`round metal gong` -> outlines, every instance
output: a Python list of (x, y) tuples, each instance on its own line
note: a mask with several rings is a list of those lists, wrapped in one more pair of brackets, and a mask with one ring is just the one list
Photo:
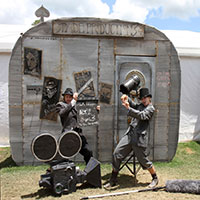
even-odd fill
[(58, 150), (59, 154), (64, 158), (68, 159), (73, 157), (77, 155), (79, 152), (82, 146), (82, 142), (81, 138), (77, 132), (73, 131), (69, 131), (61, 135), (60, 139), (59, 137), (58, 146), (59, 147)]
[(57, 142), (55, 138), (55, 137), (48, 133), (42, 133), (34, 138), (31, 145), (33, 156), (40, 161), (46, 162), (51, 160), (56, 156), (57, 152)]

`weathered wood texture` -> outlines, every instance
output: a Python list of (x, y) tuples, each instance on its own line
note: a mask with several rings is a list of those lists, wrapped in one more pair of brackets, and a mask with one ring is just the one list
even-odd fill
[[(55, 26), (53, 35), (52, 21), (45, 22), (34, 27), (27, 31), (16, 43), (12, 53), (9, 68), (9, 99), (10, 133), (10, 141), (13, 159), (20, 165), (26, 164), (37, 164), (38, 162), (33, 156), (31, 150), (31, 143), (34, 137), (43, 132), (49, 132), (59, 140), (61, 133), (61, 126), (59, 117), (55, 121), (44, 119), (40, 119), (40, 111), (41, 107), (43, 82), (45, 77), (51, 77), (61, 81), (61, 94), (67, 87), (71, 87), (75, 92), (77, 86), (73, 75), (79, 73), (90, 73), (92, 78), (93, 98), (98, 99), (101, 109), (98, 115), (99, 121), (98, 125), (89, 126), (83, 127), (83, 132), (86, 137), (95, 157), (102, 162), (112, 162), (112, 153), (114, 148), (127, 129), (127, 121), (126, 110), (121, 106), (120, 97), (119, 86), (126, 76), (134, 71), (139, 72), (144, 79), (144, 86), (149, 88), (153, 97), (152, 100), (156, 110), (150, 126), (149, 146), (150, 152), (150, 156), (151, 160), (169, 161), (175, 156), (178, 138), (180, 103), (180, 79), (181, 74), (179, 61), (176, 50), (173, 45), (164, 34), (152, 27), (136, 23), (128, 23), (124, 21), (89, 18), (66, 18), (62, 19), (65, 24), (63, 30)], [(24, 73), (24, 60), (31, 58), (31, 55), (25, 55), (24, 48), (32, 48), (37, 54), (37, 51), (41, 52), (41, 72), (40, 76)], [(72, 160), (77, 161), (83, 161), (83, 157), (79, 154)]]

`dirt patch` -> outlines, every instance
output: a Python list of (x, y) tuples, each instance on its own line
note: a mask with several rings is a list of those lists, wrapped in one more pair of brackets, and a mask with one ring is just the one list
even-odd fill
[(194, 154), (195, 153), (191, 148), (187, 147), (186, 146), (185, 151), (187, 154)]

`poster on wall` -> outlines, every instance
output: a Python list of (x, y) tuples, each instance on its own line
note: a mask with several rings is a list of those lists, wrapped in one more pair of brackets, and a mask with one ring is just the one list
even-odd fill
[(42, 51), (37, 49), (31, 48), (29, 48), (25, 47), (24, 50), (24, 73), (25, 75), (29, 75), (34, 76), (40, 78), (41, 76), (41, 71), (42, 55)]
[(100, 102), (103, 103), (110, 104), (111, 100), (112, 92), (112, 85), (110, 84), (104, 83), (100, 83)]
[(42, 93), (42, 97), (40, 113), (40, 119), (46, 119), (54, 121), (58, 120), (57, 119), (57, 114), (55, 111), (57, 102), (58, 102), (60, 97), (61, 85), (62, 81), (58, 79), (51, 77), (44, 77), (43, 89)]
[(94, 88), (92, 75), (90, 71), (86, 71), (86, 70), (80, 72), (74, 73), (75, 84), (76, 86), (76, 90), (79, 94), (79, 98), (88, 98), (95, 97), (95, 93)]

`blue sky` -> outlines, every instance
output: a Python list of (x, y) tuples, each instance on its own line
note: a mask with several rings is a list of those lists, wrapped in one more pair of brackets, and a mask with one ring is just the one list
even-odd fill
[(59, 18), (62, 17), (95, 17), (102, 18), (117, 19), (136, 22), (143, 23), (155, 27), (160, 30), (187, 30), (196, 32), (200, 32), (200, 0), (55, 0), (7, 0), (5, 1), (1, 1), (0, 14), (0, 24), (12, 24), (31, 25), (37, 18), (34, 14), (37, 9), (42, 5), (49, 10), (50, 14), (50, 18), (44, 20)]
[(147, 18), (145, 21), (146, 24), (151, 25), (157, 27), (161, 30), (188, 30), (196, 32), (200, 32), (200, 16), (196, 17), (190, 17), (187, 19), (182, 19), (174, 17), (158, 18), (160, 17), (151, 17), (147, 16)]
[(200, 17), (191, 18), (188, 20), (181, 20), (174, 17), (170, 17), (166, 19), (162, 19), (155, 17), (151, 18), (147, 18), (145, 21), (146, 24), (151, 25), (158, 28), (158, 29), (163, 30), (188, 30), (196, 32), (200, 32)]

